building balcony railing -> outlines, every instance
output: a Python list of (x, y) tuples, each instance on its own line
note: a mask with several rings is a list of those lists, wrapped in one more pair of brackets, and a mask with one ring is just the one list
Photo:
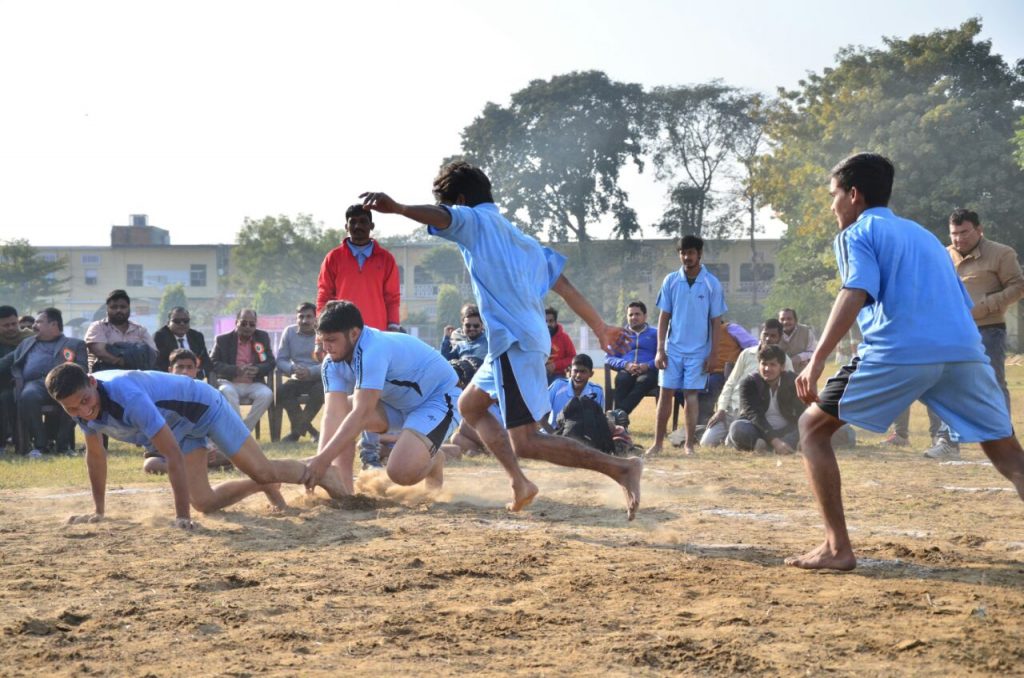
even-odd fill
[[(441, 285), (447, 283), (421, 283), (413, 285), (413, 290), (412, 299), (425, 299), (436, 298), (439, 293), (439, 289)], [(462, 285), (455, 285), (462, 296), (467, 298), (472, 296), (472, 287), (467, 284)]]

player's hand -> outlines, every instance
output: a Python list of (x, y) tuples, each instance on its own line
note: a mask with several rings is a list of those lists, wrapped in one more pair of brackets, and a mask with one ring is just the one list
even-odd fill
[(806, 404), (810, 405), (818, 401), (817, 384), (819, 378), (823, 370), (823, 365), (812, 359), (796, 378), (796, 388), (798, 397)]
[(396, 213), (400, 211), (401, 205), (386, 194), (382, 192), (364, 192), (359, 196), (363, 201), (363, 208), (376, 211), (383, 213)]
[(664, 349), (659, 348), (656, 352), (655, 361), (655, 366), (659, 369), (667, 369), (668, 365), (667, 355)]
[(450, 325), (446, 325), (444, 328), (444, 336), (450, 338), (455, 329), (455, 327)]
[(67, 518), (65, 524), (69, 525), (76, 524), (95, 523), (100, 522), (104, 518), (103, 514), (95, 513), (90, 514), (72, 515)]
[(177, 529), (189, 530), (194, 530), (197, 526), (197, 524), (187, 517), (177, 517), (174, 522), (173, 527)]
[(607, 353), (622, 353), (628, 350), (632, 346), (632, 341), (629, 335), (622, 326), (604, 324), (603, 327), (597, 328), (600, 331), (595, 331), (601, 347)]
[(710, 427), (716, 424), (725, 419), (725, 410), (717, 410), (708, 420), (706, 426)]
[(319, 483), (331, 465), (331, 461), (322, 455), (317, 455), (308, 461), (306, 465), (306, 470), (301, 482), (308, 490), (312, 491)]

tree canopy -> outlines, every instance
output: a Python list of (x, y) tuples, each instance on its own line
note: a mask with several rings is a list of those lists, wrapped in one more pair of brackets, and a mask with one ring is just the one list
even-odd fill
[(30, 245), (27, 239), (0, 240), (0, 299), (4, 304), (13, 305), (21, 314), (30, 314), (38, 311), (40, 306), (54, 304), (54, 298), (63, 294), (67, 291), (65, 286), (69, 278), (63, 275), (67, 269), (67, 261), (61, 258), (49, 262), (41, 256), (36, 248)]
[(184, 285), (180, 283), (175, 283), (164, 287), (163, 292), (159, 306), (159, 320), (163, 321), (167, 320), (171, 309), (178, 307), (188, 308), (188, 301)]

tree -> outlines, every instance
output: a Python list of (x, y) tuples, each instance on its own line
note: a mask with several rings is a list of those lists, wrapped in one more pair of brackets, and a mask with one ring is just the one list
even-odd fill
[(604, 218), (613, 218), (615, 237), (628, 238), (640, 230), (635, 213), (628, 205), (628, 194), (617, 185), (621, 168), (630, 160), (642, 171), (640, 125), (644, 99), (641, 85), (613, 82), (601, 71), (588, 71), (556, 76), (549, 81), (534, 80), (525, 88), (513, 94), (508, 108), (489, 102), (481, 115), (462, 132), (462, 152), (467, 160), (482, 167), (490, 175), (498, 203), (528, 232), (534, 235), (545, 229), (552, 240), (565, 241), (571, 237), (579, 241), (584, 255), (592, 224)]
[(39, 305), (53, 305), (55, 297), (67, 292), (65, 285), (71, 278), (60, 276), (67, 271), (67, 261), (63, 257), (53, 261), (48, 261), (40, 256), (37, 249), (29, 244), (27, 239), (0, 240), (0, 303), (13, 306), (22, 314), (31, 313), (37, 310)]
[(447, 324), (458, 325), (459, 315), (463, 302), (462, 296), (458, 289), (454, 285), (448, 284), (441, 284), (438, 289), (437, 304), (437, 311), (436, 328), (439, 336), (443, 336), (443, 329)]
[(188, 302), (185, 290), (184, 285), (180, 283), (164, 286), (164, 288), (159, 307), (159, 317), (162, 321), (167, 319), (171, 310), (176, 307), (181, 307), (188, 308)]
[(670, 204), (658, 226), (659, 230), (670, 235), (703, 234), (707, 215), (716, 207), (718, 200), (716, 194), (721, 172), (734, 157), (736, 137), (749, 121), (747, 114), (750, 98), (735, 88), (715, 82), (694, 86), (655, 88), (649, 96), (646, 124), (646, 144), (652, 156), (657, 178), (670, 184)]
[(237, 238), (237, 244), (232, 253), (232, 287), (235, 297), (231, 305), (232, 311), (252, 305), (259, 313), (291, 313), (301, 301), (315, 301), (319, 269), (325, 255), (343, 240), (343, 232), (337, 229), (327, 229), (307, 215), (300, 214), (293, 219), (283, 215), (276, 217), (267, 216), (259, 220), (246, 218)]
[(1024, 168), (1024, 116), (1022, 116), (1018, 124), (1019, 128), (1016, 133), (1015, 137), (1017, 146), (1016, 157), (1021, 167)]
[(429, 272), (434, 280), (458, 286), (467, 284), (468, 273), (463, 259), (459, 251), (454, 245), (444, 244), (434, 247), (426, 253), (421, 261), (421, 266)]
[(794, 306), (815, 323), (823, 323), (837, 284), (830, 243), (836, 231), (826, 190), (828, 171), (837, 161), (856, 151), (872, 150), (892, 158), (897, 169), (892, 206), (901, 214), (918, 222), (945, 239), (948, 215), (955, 206), (966, 206), (980, 212), (988, 234), (1021, 250), (1024, 240), (1018, 221), (1024, 210), (1024, 174), (1014, 161), (1012, 137), (1024, 95), (1024, 60), (1012, 70), (999, 55), (991, 54), (991, 42), (978, 40), (981, 22), (973, 18), (957, 28), (902, 39), (886, 38), (884, 48), (847, 47), (839, 52), (837, 64), (800, 82), (800, 90), (780, 92), (782, 98), (768, 113), (767, 131), (774, 147), (760, 164), (754, 184), (789, 227), (778, 261), (780, 271), (768, 301), (774, 306)]

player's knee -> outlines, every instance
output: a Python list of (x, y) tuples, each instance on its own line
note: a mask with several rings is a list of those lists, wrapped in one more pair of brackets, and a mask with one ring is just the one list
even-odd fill
[(190, 503), (193, 508), (198, 511), (205, 514), (215, 512), (218, 508), (215, 503), (212, 492), (207, 492), (190, 496)]
[(425, 477), (423, 473), (415, 469), (404, 466), (395, 465), (393, 468), (390, 463), (387, 468), (387, 474), (390, 480), (398, 485), (407, 486), (415, 485)]

